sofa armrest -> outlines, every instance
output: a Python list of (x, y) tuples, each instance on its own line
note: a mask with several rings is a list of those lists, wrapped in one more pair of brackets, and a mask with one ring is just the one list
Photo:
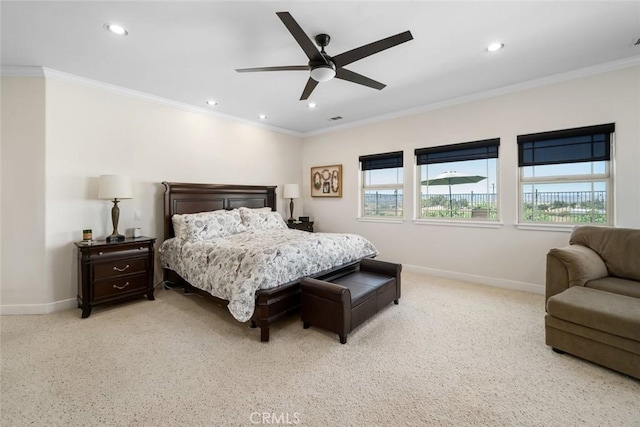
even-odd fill
[(550, 253), (548, 253), (546, 257), (546, 272), (545, 295), (545, 306), (550, 297), (560, 293), (569, 288), (569, 281), (567, 268), (559, 259)]
[(597, 279), (608, 276), (608, 272), (605, 263), (596, 252), (582, 245), (572, 245), (564, 247), (551, 249), (547, 255), (546, 288), (546, 299), (561, 292), (571, 286), (583, 286), (588, 281)]

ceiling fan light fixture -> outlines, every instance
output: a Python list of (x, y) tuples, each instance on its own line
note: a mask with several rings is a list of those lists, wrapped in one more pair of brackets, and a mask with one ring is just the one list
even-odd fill
[(335, 68), (329, 65), (323, 65), (325, 64), (314, 67), (311, 71), (310, 74), (313, 79), (320, 83), (328, 81), (335, 77), (336, 73)]

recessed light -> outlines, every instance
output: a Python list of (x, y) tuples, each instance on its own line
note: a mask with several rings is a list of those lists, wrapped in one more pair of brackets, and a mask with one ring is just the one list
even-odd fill
[(104, 28), (109, 31), (117, 35), (123, 36), (127, 36), (128, 32), (125, 28), (120, 25), (116, 24), (110, 24), (106, 23), (108, 24), (104, 24)]
[(313, 109), (317, 107), (317, 104), (313, 102), (311, 102), (308, 104), (308, 108)]
[(208, 100), (206, 103), (211, 106), (214, 106), (218, 104), (218, 102), (214, 100)]
[(263, 114), (261, 114), (257, 117), (262, 120), (266, 120), (267, 118), (267, 116)]
[(504, 44), (499, 42), (497, 42), (489, 45), (486, 49), (489, 52), (496, 52), (504, 48)]

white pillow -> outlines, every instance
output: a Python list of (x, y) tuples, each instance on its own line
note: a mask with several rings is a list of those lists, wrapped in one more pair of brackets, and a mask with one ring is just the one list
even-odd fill
[(281, 215), (276, 211), (271, 211), (271, 208), (250, 209), (241, 207), (239, 209), (242, 220), (247, 229), (252, 230), (284, 229), (288, 228)]
[(186, 239), (187, 237), (187, 229), (186, 225), (184, 221), (184, 215), (174, 214), (172, 217), (172, 221), (174, 232), (175, 238)]
[(221, 210), (191, 214), (181, 215), (186, 227), (186, 238), (191, 241), (198, 240), (203, 241), (231, 235), (246, 231), (247, 227), (243, 223), (239, 210), (235, 209), (231, 211)]

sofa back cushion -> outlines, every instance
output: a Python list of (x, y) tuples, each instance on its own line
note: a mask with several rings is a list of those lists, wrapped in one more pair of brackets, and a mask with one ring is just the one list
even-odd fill
[(610, 275), (613, 276), (631, 280), (640, 281), (640, 230), (634, 229), (622, 228), (587, 226), (581, 226), (574, 229), (570, 239), (570, 244), (576, 244), (588, 247), (600, 255), (604, 262)]

